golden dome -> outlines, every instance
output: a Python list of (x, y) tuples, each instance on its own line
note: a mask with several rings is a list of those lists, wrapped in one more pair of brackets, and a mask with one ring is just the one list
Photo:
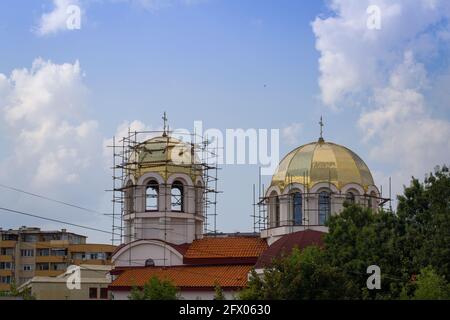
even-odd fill
[(173, 173), (184, 173), (194, 178), (201, 175), (201, 169), (199, 165), (199, 160), (195, 153), (191, 144), (169, 136), (158, 136), (137, 144), (132, 148), (133, 150), (129, 158), (127, 169), (133, 175), (137, 178), (148, 172), (156, 172), (166, 179)]
[(280, 187), (281, 190), (291, 183), (298, 183), (306, 185), (310, 188), (317, 183), (321, 182), (332, 183), (339, 189), (350, 183), (355, 183), (361, 185), (366, 191), (369, 186), (374, 185), (373, 178), (369, 169), (362, 159), (356, 154), (346, 147), (319, 139), (319, 141), (310, 143), (296, 148), (284, 157), (273, 176), (271, 185)]

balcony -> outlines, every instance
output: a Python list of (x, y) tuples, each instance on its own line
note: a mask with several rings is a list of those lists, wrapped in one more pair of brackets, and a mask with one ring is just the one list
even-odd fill
[(14, 260), (14, 256), (10, 255), (0, 255), (0, 262), (13, 262)]
[(71, 263), (75, 265), (80, 265), (84, 264), (89, 265), (110, 265), (112, 264), (110, 260), (98, 259), (74, 259), (70, 261), (72, 262)]
[(36, 263), (62, 263), (67, 261), (67, 257), (65, 256), (36, 256)]
[(60, 275), (66, 271), (64, 270), (36, 270), (35, 272), (35, 276), (46, 276), (55, 277), (59, 275)]
[(10, 286), (11, 285), (7, 284), (0, 283), (0, 292), (3, 291), (8, 291), (10, 290)]
[(15, 248), (15, 247), (17, 243), (17, 241), (9, 240), (0, 240), (0, 247), (9, 248)]
[(12, 270), (0, 269), (0, 276), (12, 276), (13, 272)]

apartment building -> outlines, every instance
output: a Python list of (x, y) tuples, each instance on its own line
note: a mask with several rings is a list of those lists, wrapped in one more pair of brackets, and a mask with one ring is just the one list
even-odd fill
[(47, 276), (54, 277), (64, 273), (69, 265), (79, 265), (83, 264), (96, 265), (111, 265), (111, 255), (115, 248), (114, 246), (105, 244), (90, 244), (86, 243), (87, 236), (81, 235), (69, 232), (65, 229), (57, 231), (44, 231), (39, 228), (26, 227), (22, 227), (16, 230), (4, 230), (0, 229), (0, 291), (8, 291), (13, 281), (19, 286), (36, 276)]

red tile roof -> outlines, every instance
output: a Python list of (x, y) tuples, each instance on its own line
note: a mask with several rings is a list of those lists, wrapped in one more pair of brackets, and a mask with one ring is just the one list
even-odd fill
[(319, 231), (311, 230), (305, 230), (285, 235), (276, 241), (261, 254), (254, 268), (263, 268), (268, 265), (270, 265), (273, 259), (279, 257), (284, 254), (289, 254), (295, 246), (301, 249), (312, 245), (323, 246), (323, 237), (325, 233)]
[(229, 263), (234, 264), (245, 263), (254, 264), (262, 252), (268, 248), (267, 243), (259, 237), (244, 237), (207, 237), (198, 240), (194, 240), (187, 250), (184, 255), (184, 263), (191, 264), (223, 264)]
[(170, 280), (175, 286), (181, 289), (208, 288), (214, 288), (217, 283), (223, 288), (243, 288), (247, 283), (247, 276), (252, 266), (246, 265), (229, 265), (227, 266), (184, 266), (162, 267), (154, 267), (136, 268), (125, 270), (112, 283), (109, 287), (112, 290), (128, 290), (134, 286), (142, 287), (147, 282), (154, 276), (160, 279)]

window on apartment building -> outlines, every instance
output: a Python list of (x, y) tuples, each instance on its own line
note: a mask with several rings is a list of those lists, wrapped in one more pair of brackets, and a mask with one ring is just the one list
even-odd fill
[(47, 263), (40, 263), (36, 264), (36, 269), (41, 271), (45, 271), (49, 270), (49, 264)]
[(96, 253), (91, 253), (89, 254), (88, 255), (89, 259), (91, 260), (95, 260), (99, 259), (98, 256), (98, 254)]
[(14, 249), (12, 248), (0, 248), (0, 255), (5, 255), (9, 256), (14, 255)]
[(65, 263), (52, 263), (51, 266), (51, 270), (57, 271), (61, 271), (66, 270), (66, 266), (67, 267)]
[(51, 255), (54, 256), (63, 256), (67, 255), (67, 250), (63, 248), (59, 248), (61, 249), (52, 249), (51, 251)]
[(89, 259), (94, 260), (104, 260), (105, 258), (105, 254), (100, 252), (98, 253), (91, 253), (87, 256), (89, 256)]
[(19, 279), (19, 283), (20, 285), (25, 283), (26, 282), (32, 279), (33, 278), (27, 277), (20, 277)]
[(44, 249), (36, 249), (36, 256), (43, 257), (48, 257), (50, 254), (50, 249), (46, 248), (42, 248)]
[(100, 299), (108, 299), (108, 289), (106, 288), (101, 288), (100, 291)]
[(16, 241), (18, 237), (17, 235), (11, 234), (2, 234), (2, 238), (0, 238), (4, 241)]
[(83, 253), (79, 253), (79, 252), (77, 253), (72, 253), (72, 255), (73, 259), (80, 260), (85, 258), (84, 254)]
[(0, 262), (0, 270), (13, 270), (13, 263), (11, 262)]
[(27, 242), (37, 242), (38, 240), (38, 236), (36, 235), (28, 234), (24, 234), (26, 235), (22, 235), (22, 241)]
[(33, 270), (33, 266), (29, 264), (26, 264), (22, 266), (22, 270), (25, 271), (31, 271)]
[(97, 288), (89, 288), (89, 298), (92, 299), (97, 299)]
[(32, 249), (22, 249), (21, 252), (21, 256), (24, 257), (33, 257), (34, 255), (34, 250)]
[(11, 276), (0, 276), (0, 283), (5, 284), (11, 284)]

